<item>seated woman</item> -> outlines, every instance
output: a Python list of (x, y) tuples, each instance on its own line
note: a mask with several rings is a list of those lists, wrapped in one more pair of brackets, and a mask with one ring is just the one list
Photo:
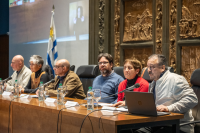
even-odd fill
[(26, 87), (21, 90), (22, 93), (35, 93), (37, 89), (40, 84), (41, 80), (44, 84), (45, 83), (47, 82), (51, 80), (50, 79), (49, 75), (42, 70), (42, 67), (44, 62), (41, 56), (37, 55), (32, 55), (34, 56), (31, 56), (29, 62), (30, 64), (30, 68), (32, 72), (30, 79)]
[[(118, 92), (122, 91), (129, 87), (135, 85), (133, 84), (139, 83), (140, 85), (140, 87), (138, 88), (136, 88), (132, 91), (144, 92), (148, 92), (149, 84), (147, 81), (139, 76), (142, 68), (142, 66), (140, 62), (141, 61), (135, 60), (137, 59), (132, 60), (130, 59), (126, 59), (124, 63), (124, 75), (126, 79), (119, 84), (118, 88)], [(119, 101), (124, 101), (125, 99), (124, 97), (125, 93), (122, 93), (118, 94), (118, 103), (115, 104), (117, 105), (121, 103), (124, 103)]]

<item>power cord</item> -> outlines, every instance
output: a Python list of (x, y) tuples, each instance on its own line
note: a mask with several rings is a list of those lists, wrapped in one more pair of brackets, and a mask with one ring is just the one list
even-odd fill
[(11, 102), (16, 99), (19, 98), (24, 97), (34, 92), (35, 90), (35, 89), (29, 93), (25, 95), (20, 97), (16, 97), (11, 100), (9, 106), (9, 114), (8, 127), (8, 133), (9, 133), (10, 120), (10, 110)]
[(121, 111), (120, 113), (112, 115), (102, 115), (99, 119), (99, 127), (100, 133), (101, 133), (100, 121), (101, 121), (103, 132), (105, 133), (103, 126), (102, 117), (105, 116), (115, 116), (123, 113)]
[[(101, 111), (101, 110), (109, 110), (109, 109), (98, 109), (98, 110), (94, 110), (87, 114), (84, 118), (82, 122), (79, 133), (81, 133), (81, 131), (83, 124), (86, 118), (92, 113), (96, 111)], [(111, 111), (115, 111), (115, 110), (111, 110)], [(121, 112), (123, 112), (122, 110)], [(117, 110), (116, 110), (117, 111)]]
[(61, 111), (68, 108), (75, 107), (82, 105), (82, 104), (78, 105), (77, 105), (63, 108), (59, 110), (57, 121), (57, 132), (58, 133), (59, 131), (58, 132), (59, 128), (58, 129), (59, 125), (59, 120), (60, 114), (61, 112), (61, 119), (60, 128), (60, 133), (61, 133), (61, 129), (62, 119), (62, 115)]

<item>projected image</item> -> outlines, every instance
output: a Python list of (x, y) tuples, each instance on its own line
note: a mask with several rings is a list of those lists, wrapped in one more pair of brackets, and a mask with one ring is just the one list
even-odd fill
[(36, 1), (34, 0), (9, 0), (9, 7), (17, 6), (27, 3), (31, 3)]
[(88, 38), (88, 25), (86, 21), (88, 20), (89, 8), (86, 6), (89, 5), (85, 2), (83, 1), (80, 1), (76, 2), (70, 3), (69, 12), (69, 25), (70, 33), (71, 33), (76, 36), (76, 40), (84, 40)]

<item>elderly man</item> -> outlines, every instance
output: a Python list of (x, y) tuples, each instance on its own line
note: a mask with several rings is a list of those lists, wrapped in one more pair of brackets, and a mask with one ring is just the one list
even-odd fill
[[(59, 86), (60, 83), (62, 83), (62, 85), (68, 87), (66, 88), (68, 92), (67, 91), (66, 97), (68, 97), (80, 99), (83, 99), (87, 96), (85, 96), (82, 84), (79, 78), (74, 72), (69, 70), (70, 66), (70, 64), (66, 59), (62, 59), (57, 61), (55, 66), (54, 67), (55, 74), (58, 75), (55, 78), (55, 82), (50, 84), (50, 85), (45, 88), (45, 89), (50, 96), (57, 96), (57, 90)], [(38, 94), (39, 89), (36, 93), (38, 96)]]
[(20, 87), (25, 87), (27, 84), (30, 78), (32, 72), (31, 71), (31, 70), (24, 65), (24, 59), (21, 55), (17, 55), (15, 56), (14, 56), (11, 63), (11, 67), (13, 68), (14, 72), (11, 77), (12, 77), (12, 79), (8, 81), (5, 85), (6, 92), (7, 91), (12, 91), (14, 87), (15, 80), (17, 80), (18, 85), (22, 86)]
[[(180, 113), (184, 114), (184, 118), (180, 120), (181, 124), (183, 122), (189, 122), (194, 120), (192, 114), (191, 108), (193, 108), (198, 102), (197, 98), (195, 94), (184, 77), (177, 74), (173, 73), (166, 69), (166, 59), (163, 55), (155, 54), (149, 57), (147, 64), (148, 71), (150, 78), (154, 81), (150, 84), (149, 88), (149, 92), (151, 92), (154, 94), (156, 107), (157, 107), (157, 111), (167, 112), (171, 112)], [(167, 133), (172, 132), (170, 127), (165, 126), (167, 127), (144, 128), (140, 129), (135, 132), (156, 132)], [(188, 125), (180, 128), (180, 132), (187, 133), (192, 133), (194, 132), (193, 125)]]
[(100, 102), (111, 103), (116, 103), (118, 98), (118, 96), (116, 95), (109, 97), (107, 96), (109, 96), (118, 92), (118, 86), (124, 79), (113, 71), (112, 69), (113, 67), (113, 59), (111, 55), (107, 53), (103, 53), (99, 55), (98, 58), (99, 69), (101, 73), (102, 74), (98, 76), (94, 79), (92, 88), (93, 90), (98, 89), (102, 90), (101, 91), (101, 98), (107, 97), (109, 98), (107, 98), (100, 100)]

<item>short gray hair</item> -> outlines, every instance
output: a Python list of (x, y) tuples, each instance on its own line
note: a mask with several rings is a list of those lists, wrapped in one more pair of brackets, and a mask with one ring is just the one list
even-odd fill
[(44, 61), (41, 56), (37, 55), (33, 55), (32, 57), (31, 55), (29, 62), (31, 62), (31, 61), (35, 64), (40, 65), (41, 64), (43, 66)]
[(168, 69), (166, 68), (167, 66), (167, 60), (165, 56), (161, 54), (155, 54), (151, 55), (149, 58), (148, 56), (148, 60), (152, 58), (153, 58), (157, 57), (158, 59), (158, 65), (160, 66), (165, 65), (165, 69)]

